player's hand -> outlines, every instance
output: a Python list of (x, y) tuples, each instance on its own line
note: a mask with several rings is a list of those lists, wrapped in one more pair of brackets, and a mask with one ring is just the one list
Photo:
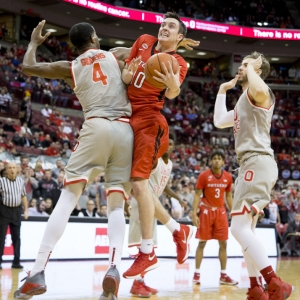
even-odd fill
[(177, 50), (179, 47), (183, 47), (188, 50), (193, 50), (193, 48), (199, 46), (200, 42), (201, 41), (196, 41), (192, 39), (188, 38), (184, 38), (177, 46)]
[(200, 228), (200, 220), (198, 216), (197, 215), (193, 215), (193, 220), (192, 218), (193, 225), (197, 227), (198, 228)]
[(171, 91), (175, 91), (179, 89), (180, 87), (180, 82), (179, 78), (180, 72), (181, 67), (179, 66), (177, 71), (178, 72), (174, 73), (170, 62), (168, 60), (167, 66), (166, 64), (162, 62), (161, 64), (165, 74), (163, 74), (156, 70), (154, 70), (157, 76), (153, 76), (154, 79), (160, 82), (165, 84), (167, 88), (169, 88)]
[(252, 66), (255, 71), (257, 71), (261, 68), (262, 62), (261, 54), (257, 59), (251, 60), (248, 64), (248, 66)]
[(181, 207), (185, 208), (184, 209), (185, 212), (187, 209), (187, 204), (185, 203), (186, 202), (181, 200), (179, 203), (180, 203)]
[(128, 73), (133, 76), (136, 71), (137, 70), (139, 65), (141, 61), (141, 57), (136, 58), (132, 59), (130, 63), (124, 68), (127, 69)]
[(24, 212), (24, 219), (27, 220), (28, 218), (28, 211), (26, 209)]
[(226, 91), (232, 89), (234, 87), (235, 87), (236, 84), (238, 79), (238, 75), (236, 75), (233, 79), (228, 82), (226, 82), (220, 85), (220, 90), (222, 90)]
[(124, 60), (126, 59), (130, 56), (131, 48), (121, 47), (117, 47), (110, 49), (109, 52), (112, 52), (118, 60), (126, 61)]
[(36, 45), (40, 45), (50, 36), (51, 32), (47, 32), (43, 37), (42, 34), (42, 30), (46, 21), (44, 20), (40, 22), (39, 23), (34, 29), (31, 35), (31, 43), (35, 43)]

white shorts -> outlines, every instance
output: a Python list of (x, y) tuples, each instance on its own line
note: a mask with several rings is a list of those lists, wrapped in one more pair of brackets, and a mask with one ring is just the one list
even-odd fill
[(270, 201), (270, 194), (272, 189), (276, 182), (278, 175), (277, 163), (271, 155), (258, 153), (246, 159), (241, 163), (239, 173), (235, 183), (235, 188), (233, 204), (231, 215), (239, 215), (251, 211), (251, 206), (259, 214)]
[(116, 120), (112, 121), (102, 118), (92, 118), (85, 121), (80, 132), (80, 136), (71, 156), (65, 169), (65, 177), (64, 184), (66, 185), (81, 182), (85, 182), (87, 187), (95, 178), (105, 171), (105, 187), (108, 193), (114, 191), (122, 192), (126, 200), (131, 191), (130, 175), (132, 163), (133, 147), (133, 132), (128, 120), (124, 122)]
[[(142, 238), (141, 227), (139, 217), (138, 207), (138, 203), (136, 199), (132, 198), (130, 201), (131, 210), (130, 211), (129, 227), (128, 246), (131, 247), (140, 247)], [(157, 247), (157, 221), (158, 220), (154, 219), (153, 236), (153, 247)]]

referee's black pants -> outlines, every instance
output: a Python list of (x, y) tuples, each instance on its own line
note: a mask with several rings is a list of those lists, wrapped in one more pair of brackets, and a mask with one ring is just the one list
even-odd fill
[(2, 258), (4, 250), (5, 240), (8, 226), (10, 226), (10, 230), (14, 249), (14, 255), (13, 264), (20, 264), (20, 249), (21, 243), (20, 239), (21, 219), (22, 209), (21, 205), (17, 207), (11, 207), (5, 206), (0, 200), (0, 263), (2, 263)]

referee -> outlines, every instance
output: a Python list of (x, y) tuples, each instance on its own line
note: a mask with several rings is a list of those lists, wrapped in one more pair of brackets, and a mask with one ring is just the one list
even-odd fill
[(8, 163), (6, 167), (6, 177), (0, 177), (0, 197), (1, 195), (0, 204), (0, 269), (2, 269), (2, 259), (4, 248), (6, 233), (9, 224), (14, 250), (14, 259), (12, 264), (12, 268), (20, 269), (23, 268), (20, 264), (20, 236), (21, 220), (22, 208), (21, 201), (24, 207), (24, 218), (27, 219), (28, 217), (28, 209), (26, 193), (25, 188), (25, 182), (21, 177), (17, 177), (17, 169), (15, 163)]

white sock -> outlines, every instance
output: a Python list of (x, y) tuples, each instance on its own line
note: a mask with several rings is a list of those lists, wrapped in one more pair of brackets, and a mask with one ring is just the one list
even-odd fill
[(122, 251), (125, 233), (125, 224), (126, 226), (123, 207), (124, 203), (123, 195), (119, 193), (114, 192), (114, 193), (109, 194), (107, 203), (108, 205), (108, 226), (109, 248), (109, 265), (115, 265), (118, 270), (121, 262)]
[(226, 268), (225, 270), (221, 270), (221, 274), (228, 274), (226, 272)]
[(142, 252), (146, 254), (150, 254), (152, 252), (153, 248), (153, 239), (142, 239), (141, 244), (141, 252)]
[(42, 241), (35, 263), (30, 273), (30, 277), (45, 269), (47, 263), (51, 253), (55, 246), (58, 241), (62, 235), (68, 222), (70, 215), (74, 208), (79, 198), (82, 193), (84, 187), (84, 183), (75, 183), (77, 184), (72, 184), (63, 189), (60, 196), (56, 206), (51, 215), (47, 223), (47, 224)]
[(199, 273), (200, 275), (200, 269), (195, 269), (195, 273)]
[(144, 282), (144, 278), (143, 277), (139, 275), (139, 277), (135, 278), (136, 280), (140, 282)]
[(177, 230), (179, 231), (180, 229), (180, 224), (177, 222), (172, 218), (170, 218), (168, 222), (164, 225), (171, 231), (172, 235), (176, 229)]

